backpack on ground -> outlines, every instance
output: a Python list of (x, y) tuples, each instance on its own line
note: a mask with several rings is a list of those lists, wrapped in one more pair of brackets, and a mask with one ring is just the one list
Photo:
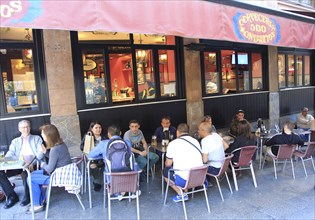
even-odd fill
[(124, 140), (120, 139), (113, 139), (108, 142), (107, 146), (106, 157), (106, 164), (110, 172), (120, 172), (129, 171), (133, 170), (133, 160), (132, 153), (128, 151), (128, 146)]

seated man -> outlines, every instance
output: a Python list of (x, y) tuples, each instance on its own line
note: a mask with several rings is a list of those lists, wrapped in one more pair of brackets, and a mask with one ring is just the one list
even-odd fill
[(198, 128), (198, 130), (199, 134), (202, 139), (201, 141), (202, 151), (202, 157), (203, 163), (209, 163), (208, 172), (214, 175), (216, 175), (219, 173), (220, 169), (223, 164), (225, 156), (224, 150), (228, 148), (228, 144), (224, 141), (220, 135), (214, 132), (212, 132), (211, 128), (211, 124), (206, 122), (201, 122)]
[[(189, 128), (187, 124), (182, 123), (177, 126), (177, 134), (176, 132), (178, 138), (169, 143), (166, 155), (165, 168), (163, 171), (163, 174), (165, 181), (168, 181), (168, 171), (173, 164), (173, 169), (190, 169), (196, 167), (202, 166), (203, 164), (201, 155), (201, 151), (199, 142), (188, 134)], [(171, 173), (170, 180), (170, 185), (173, 190), (178, 194), (173, 197), (174, 202), (181, 202), (181, 193), (177, 186), (184, 187), (188, 176), (188, 171), (175, 171), (175, 173)], [(184, 195), (184, 200), (189, 200), (188, 195)]]
[[(210, 115), (205, 115), (202, 120), (201, 122), (207, 122), (211, 124), (211, 131), (213, 132), (217, 132), (215, 127), (212, 123), (212, 119)], [(197, 130), (194, 134), (194, 138), (195, 138), (200, 141), (201, 137), (200, 138), (199, 133)]]
[[(153, 152), (149, 152), (147, 143), (142, 132), (139, 128), (140, 128), (140, 123), (136, 120), (131, 120), (129, 123), (129, 128), (130, 128), (126, 133), (125, 131), (124, 138), (122, 138), (126, 141), (130, 141), (132, 145), (131, 151), (134, 153), (135, 157), (140, 169), (145, 170), (145, 168), (147, 164), (147, 154), (149, 154), (149, 169), (159, 160), (159, 156)], [(145, 178), (146, 172), (142, 172), (141, 175), (141, 180), (142, 182)]]
[[(19, 132), (21, 132), (21, 136), (16, 138), (12, 140), (10, 147), (9, 145), (9, 150), (6, 155), (6, 157), (11, 157), (15, 159), (19, 159), (21, 158), (26, 159), (31, 157), (35, 157), (40, 161), (44, 156), (41, 150), (42, 140), (40, 136), (36, 135), (30, 135), (31, 126), (29, 120), (23, 120), (18, 123)], [(7, 197), (7, 200), (4, 206), (5, 210), (11, 207), (20, 200), (19, 199), (15, 191), (13, 186), (8, 179), (9, 177), (21, 174), (24, 188), (24, 196), (20, 205), (25, 206), (30, 203), (30, 199), (29, 188), (27, 182), (27, 172), (22, 170), (9, 170), (5, 172), (0, 170), (0, 185), (4, 192)], [(32, 164), (29, 169), (32, 171), (34, 166)], [(25, 161), (26, 163), (30, 163), (32, 161)]]
[[(297, 116), (297, 128), (300, 128), (304, 130), (310, 130), (312, 124), (314, 120), (314, 117), (310, 114), (308, 114), (308, 108), (304, 107), (301, 110), (301, 114), (300, 112)], [(308, 141), (309, 137), (309, 135), (307, 134), (305, 135), (301, 135), (301, 138), (306, 142)]]
[[(283, 144), (294, 145), (304, 145), (304, 141), (297, 135), (292, 132), (295, 126), (295, 124), (290, 121), (287, 121), (284, 125), (283, 131), (282, 134), (276, 135), (274, 136), (270, 139), (266, 141), (265, 145), (268, 146), (279, 145)], [(267, 149), (267, 153), (275, 155), (277, 155), (279, 147), (274, 147), (273, 146), (272, 151), (269, 146)]]
[(157, 139), (157, 142), (160, 143), (162, 142), (162, 139), (169, 139), (171, 138), (169, 137), (165, 137), (165, 132), (163, 131), (168, 131), (170, 136), (172, 135), (173, 138), (170, 139), (174, 139), (176, 138), (176, 128), (172, 126), (171, 125), (171, 118), (168, 116), (164, 116), (161, 121), (161, 126), (158, 127), (155, 132), (154, 135), (156, 135)]
[(245, 116), (245, 112), (244, 111), (240, 109), (241, 110), (238, 110), (236, 114), (231, 123), (230, 128), (229, 135), (233, 137), (236, 137), (238, 134), (237, 129), (238, 131), (238, 125), (239, 121), (241, 121), (245, 119), (244, 116)]

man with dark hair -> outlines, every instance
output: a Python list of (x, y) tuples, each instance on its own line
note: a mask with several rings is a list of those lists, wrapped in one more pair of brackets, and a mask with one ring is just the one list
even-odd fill
[[(163, 139), (174, 139), (176, 138), (176, 128), (172, 126), (171, 125), (171, 118), (168, 116), (163, 116), (161, 120), (161, 126), (159, 126), (156, 130), (154, 134), (157, 138), (157, 142), (161, 143)], [(165, 137), (166, 132), (169, 136), (169, 137)], [(172, 138), (170, 136), (172, 135)]]
[(245, 119), (245, 114), (244, 110), (240, 109), (239, 109), (236, 114), (231, 123), (230, 128), (229, 135), (233, 137), (236, 137), (238, 134), (237, 128), (238, 130), (238, 125), (239, 121), (241, 121)]
[[(185, 170), (189, 169), (203, 165), (201, 153), (201, 148), (199, 142), (188, 134), (189, 128), (187, 124), (182, 123), (177, 126), (177, 136), (178, 138), (169, 143), (166, 154), (165, 169), (163, 170), (163, 174), (165, 181), (167, 181), (168, 175), (168, 171), (173, 164), (173, 169), (180, 169)], [(173, 202), (181, 202), (181, 193), (177, 186), (184, 187), (186, 183), (188, 175), (188, 171), (176, 171), (171, 173), (170, 180), (170, 185), (173, 190), (176, 191), (177, 195), (173, 196)], [(184, 200), (188, 200), (188, 195), (184, 194)]]
[[(283, 131), (281, 134), (273, 136), (272, 138), (266, 141), (265, 145), (268, 146), (279, 145), (283, 144), (294, 145), (304, 145), (304, 141), (297, 135), (292, 132), (293, 128), (294, 130), (295, 125), (293, 122), (289, 121), (288, 121), (284, 124)], [(269, 146), (267, 149), (268, 154), (269, 153), (273, 153), (271, 154), (277, 155), (278, 151), (278, 147), (273, 147), (271, 152), (271, 150)]]
[[(141, 130), (139, 129), (140, 127), (140, 123), (136, 120), (131, 120), (129, 123), (129, 130), (125, 132), (124, 136), (124, 140), (127, 141), (131, 142), (132, 146), (131, 150), (135, 155), (136, 160), (140, 168), (140, 169), (145, 170), (145, 168), (147, 164), (147, 154), (149, 154), (149, 169), (159, 160), (159, 156), (155, 153), (148, 150), (148, 145)], [(145, 172), (141, 172), (141, 181), (145, 179)]]

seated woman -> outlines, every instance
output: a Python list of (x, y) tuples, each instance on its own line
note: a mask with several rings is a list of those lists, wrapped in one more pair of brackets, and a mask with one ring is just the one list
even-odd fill
[[(233, 143), (230, 144), (228, 149), (224, 152), (229, 153), (230, 153), (234, 150), (245, 146), (249, 146), (256, 145), (256, 140), (255, 136), (251, 134), (251, 127), (250, 123), (246, 120), (242, 120), (238, 122), (237, 129), (237, 134), (238, 134), (235, 138)], [(240, 154), (239, 156), (240, 151), (238, 151), (234, 153), (234, 157), (232, 158), (232, 162), (238, 162), (239, 158)]]
[[(92, 174), (94, 181), (93, 179), (94, 190), (96, 191), (100, 191), (103, 182), (103, 178), (104, 164), (103, 159), (99, 159), (101, 160), (95, 160), (91, 161), (90, 167), (91, 169), (91, 176)], [(107, 139), (106, 138), (105, 135), (102, 134), (102, 126), (98, 121), (94, 121), (90, 123), (89, 130), (92, 134), (94, 137), (94, 146), (95, 146), (103, 140)], [(83, 152), (85, 140), (85, 134), (80, 144), (80, 148)]]
[[(41, 170), (37, 170), (32, 172), (31, 176), (32, 184), (32, 193), (34, 205), (34, 213), (39, 212), (44, 210), (44, 206), (43, 202), (45, 198), (44, 198), (42, 190), (42, 186), (47, 184), (48, 185), (50, 181), (50, 176), (57, 168), (65, 166), (72, 163), (70, 155), (68, 149), (66, 145), (61, 138), (58, 130), (53, 124), (48, 124), (41, 127), (41, 135), (46, 143), (47, 149), (42, 145), (42, 151), (49, 159), (48, 165), (44, 162), (41, 163)], [(31, 215), (31, 208), (26, 212)]]

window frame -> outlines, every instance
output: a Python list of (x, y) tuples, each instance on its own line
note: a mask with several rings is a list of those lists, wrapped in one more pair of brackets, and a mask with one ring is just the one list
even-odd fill
[[(78, 32), (72, 31), (71, 32), (72, 52), (73, 60), (77, 106), (78, 110), (98, 108), (114, 106), (132, 105), (136, 104), (178, 99), (182, 98), (184, 93), (182, 78), (180, 75), (181, 69), (183, 69), (179, 56), (179, 52), (182, 41), (180, 38), (175, 36), (175, 45), (139, 44), (133, 44), (133, 34), (130, 32), (130, 44), (126, 43), (122, 44), (113, 42), (108, 43), (104, 42), (78, 41)], [(132, 54), (133, 82), (135, 97), (132, 102), (113, 102), (112, 97), (112, 90), (109, 61), (109, 47), (120, 47), (118, 46), (131, 47)], [(93, 49), (102, 49), (104, 56), (104, 67), (107, 99), (107, 103), (91, 104), (86, 104), (85, 91), (83, 72), (82, 55), (82, 50), (91, 50)], [(155, 98), (140, 100), (138, 93), (137, 73), (136, 62), (136, 49), (145, 50), (152, 50), (153, 59), (154, 77), (156, 93)], [(176, 81), (176, 96), (168, 97), (161, 96), (159, 73), (159, 63), (158, 50), (173, 50), (174, 52), (175, 71)]]
[[(312, 78), (311, 74), (312, 66), (312, 54), (310, 51), (304, 50), (300, 50), (294, 49), (296, 50), (291, 50), (287, 48), (278, 48), (277, 59), (279, 55), (284, 55), (285, 59), (285, 86), (281, 87), (280, 86), (278, 81), (279, 89), (279, 90), (291, 88), (299, 88), (308, 86), (312, 86)], [(289, 57), (290, 55), (294, 57), (294, 81), (293, 86), (289, 86), (289, 72), (288, 65)], [(297, 82), (298, 75), (297, 72), (297, 58), (298, 56), (302, 56), (302, 85), (298, 85)], [(306, 85), (305, 82), (305, 56), (309, 56), (310, 58), (310, 67), (309, 65), (310, 73), (310, 84)], [(277, 72), (279, 78), (279, 68)]]
[[(265, 90), (268, 86), (266, 76), (266, 66), (267, 58), (266, 47), (264, 46), (244, 44), (237, 44), (229, 42), (222, 42), (221, 44), (216, 41), (210, 40), (201, 40), (201, 43), (205, 43), (204, 48), (200, 50), (200, 56), (201, 76), (202, 96), (205, 97), (223, 95), (238, 94), (252, 92), (260, 92)], [(236, 92), (224, 94), (223, 91), (222, 63), (221, 50), (233, 50), (236, 55), (239, 53), (248, 53), (248, 68), (250, 73), (249, 76), (249, 84), (250, 90), (239, 90), (239, 77), (236, 77)], [(219, 85), (218, 92), (210, 94), (206, 93), (205, 78), (204, 55), (204, 52), (211, 52), (209, 53), (215, 52), (216, 54), (217, 71), (219, 74)], [(257, 53), (261, 54), (262, 64), (262, 83), (263, 85), (261, 89), (253, 89), (252, 74), (252, 53)], [(235, 74), (238, 74), (238, 62), (236, 62), (235, 67)], [(237, 60), (237, 55), (235, 59)]]
[[(0, 78), (0, 94), (1, 92), (0, 99), (0, 118), (11, 118), (15, 117), (22, 116), (34, 115), (44, 113), (49, 113), (50, 111), (48, 99), (47, 76), (46, 78), (44, 60), (44, 56), (42, 56), (44, 50), (43, 47), (43, 41), (42, 30), (32, 29), (33, 41), (9, 41), (1, 40), (0, 49), (32, 49), (33, 60), (34, 70), (35, 86), (37, 94), (37, 98), (38, 110), (34, 110), (13, 112), (8, 113), (6, 107), (5, 95), (2, 75)], [(1, 72), (1, 66), (0, 69)]]

